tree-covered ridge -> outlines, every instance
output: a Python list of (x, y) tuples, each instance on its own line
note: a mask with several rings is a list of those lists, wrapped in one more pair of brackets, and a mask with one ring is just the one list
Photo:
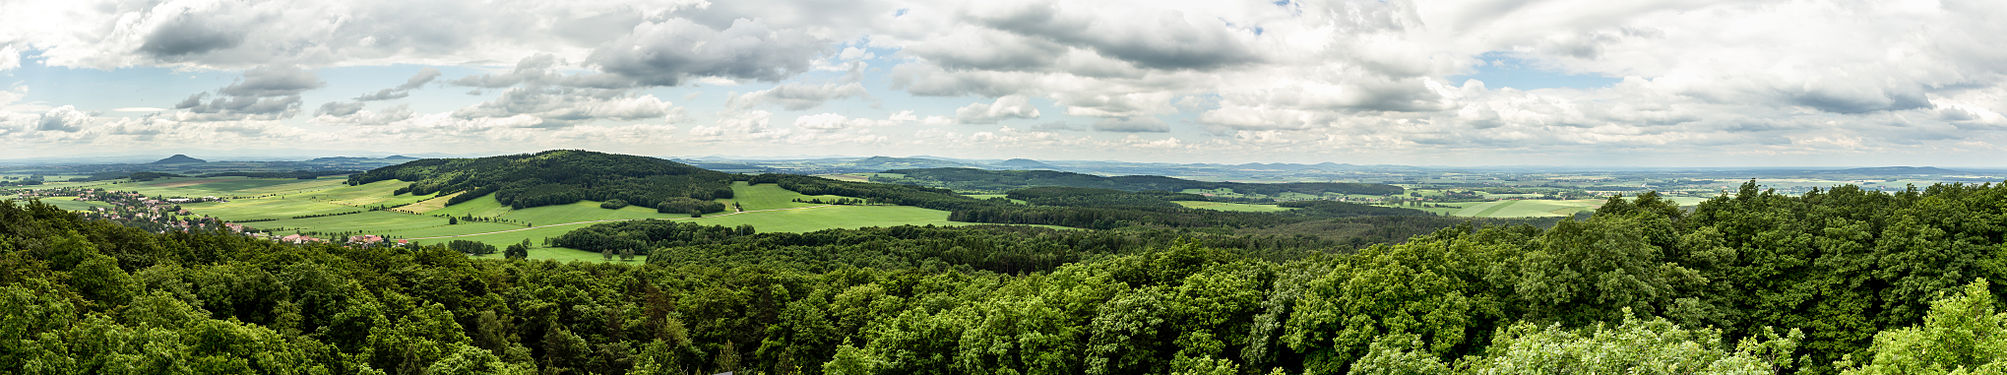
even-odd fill
[(517, 208), (574, 203), (583, 200), (599, 201), (620, 200), (632, 205), (656, 208), (664, 212), (705, 213), (722, 211), (725, 207), (710, 200), (733, 197), (730, 185), (735, 176), (658, 158), (574, 150), (555, 150), (536, 153), (465, 159), (423, 159), (351, 175), (347, 183), (355, 185), (394, 179), (414, 182), (409, 187), (398, 190), (398, 194), (462, 193), (448, 203), (458, 203), (491, 194), (501, 203)]
[(840, 181), (811, 176), (764, 174), (750, 178), (750, 183), (775, 183), (786, 189), (810, 195), (835, 195), (863, 198), (871, 202), (904, 205), (950, 211), (949, 220), (975, 223), (1055, 225), (1079, 228), (1106, 229), (1141, 226), (1183, 228), (1244, 228), (1261, 227), (1340, 217), (1427, 215), (1420, 210), (1373, 207), (1339, 202), (1305, 203), (1318, 209), (1271, 213), (1251, 212), (1227, 212), (1187, 208), (1173, 204), (1168, 200), (1198, 197), (1190, 194), (1158, 192), (1132, 192), (1107, 189), (1056, 187), (1045, 187), (1014, 190), (1008, 196), (1026, 200), (1028, 204), (1016, 204), (1007, 199), (977, 199), (959, 195), (947, 189), (895, 184)]
[[(2007, 186), (1954, 184), (1890, 194), (1845, 187), (1795, 197), (1761, 191), (1751, 182), (1734, 197), (1715, 198), (1686, 213), (1654, 194), (1609, 201), (1597, 215), (1544, 230), (1526, 226), (1449, 229), (1390, 245), (1278, 257), (1245, 248), (1323, 246), (1309, 242), (1232, 247), (1230, 236), (1163, 243), (1140, 241), (1123, 250), (1009, 272), (991, 272), (983, 253), (1043, 255), (1045, 246), (1092, 250), (1097, 237), (994, 232), (994, 238), (1046, 236), (1028, 250), (953, 228), (891, 228), (786, 237), (699, 228), (666, 260), (640, 265), (474, 260), (446, 248), (295, 246), (211, 233), (155, 234), (80, 218), (47, 205), (0, 203), (0, 368), (19, 373), (257, 373), (676, 374), (716, 372), (838, 374), (1581, 374), (1585, 373), (1818, 374), (1912, 374), (1997, 373), (2007, 346), (2007, 318), (1997, 307), (2002, 290), (1983, 281), (2007, 277)], [(915, 262), (871, 260), (958, 246), (963, 254)], [(703, 235), (726, 238), (712, 245), (687, 245)]]
[(1030, 187), (1051, 186), (1093, 188), (1132, 191), (1163, 191), (1176, 192), (1188, 189), (1230, 189), (1239, 194), (1272, 196), (1287, 193), (1318, 195), (1326, 193), (1374, 195), (1395, 195), (1403, 193), (1402, 187), (1384, 184), (1311, 182), (1285, 183), (1247, 183), (1200, 181), (1161, 176), (1136, 175), (1107, 177), (1080, 173), (1046, 170), (991, 170), (968, 168), (889, 169), (886, 173), (904, 175), (900, 177), (882, 176), (871, 177), (873, 182), (895, 183), (945, 188), (968, 191), (1004, 191)]

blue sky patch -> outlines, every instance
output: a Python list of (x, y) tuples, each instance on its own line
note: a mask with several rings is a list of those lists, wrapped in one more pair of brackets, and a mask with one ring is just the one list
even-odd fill
[(1478, 57), (1485, 62), (1477, 66), (1475, 74), (1454, 76), (1450, 77), (1450, 82), (1459, 83), (1469, 79), (1475, 79), (1484, 82), (1486, 87), (1494, 89), (1508, 87), (1520, 90), (1532, 90), (1550, 88), (1565, 88), (1584, 89), (1608, 87), (1620, 82), (1621, 78), (1604, 76), (1597, 74), (1572, 74), (1541, 66), (1536, 62), (1524, 60), (1509, 52), (1494, 51), (1485, 53)]

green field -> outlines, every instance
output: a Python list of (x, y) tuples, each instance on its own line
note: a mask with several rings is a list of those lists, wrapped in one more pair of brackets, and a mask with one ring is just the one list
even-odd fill
[(89, 201), (75, 201), (73, 197), (48, 197), (39, 199), (44, 203), (49, 204), (61, 209), (73, 211), (83, 211), (98, 207), (110, 207), (110, 205), (101, 202)]
[(733, 184), (734, 198), (724, 200), (728, 206), (737, 203), (745, 210), (749, 211), (785, 208), (814, 206), (818, 204), (794, 202), (793, 199), (840, 199), (845, 197), (827, 195), (811, 196), (784, 189), (775, 184), (749, 185), (745, 182), (741, 181)]
[[(444, 207), (445, 198), (432, 195), (392, 194), (409, 182), (387, 181), (348, 187), (339, 176), (312, 180), (219, 177), (215, 178), (170, 178), (147, 182), (103, 183), (110, 190), (135, 190), (149, 195), (172, 197), (235, 197), (226, 202), (183, 204), (192, 212), (234, 221), (252, 220), (244, 225), (285, 235), (300, 232), (373, 234), (427, 245), (463, 239), (503, 246), (529, 240), (534, 246), (542, 246), (544, 239), (601, 222), (649, 219), (667, 219), (723, 226), (753, 225), (759, 232), (804, 232), (836, 228), (908, 225), (968, 225), (947, 220), (947, 212), (906, 206), (844, 206), (794, 202), (798, 199), (835, 199), (844, 197), (803, 195), (772, 184), (750, 185), (740, 181), (734, 184), (734, 198), (720, 201), (742, 207), (746, 212), (728, 211), (694, 218), (684, 214), (663, 214), (649, 208), (632, 206), (614, 210), (599, 208), (599, 202), (588, 201), (515, 210), (488, 196)], [(564, 248), (533, 248), (532, 259), (602, 261), (600, 254)], [(49, 202), (68, 209), (85, 209), (100, 204), (52, 198)], [(452, 225), (445, 216), (495, 218), (495, 222), (464, 220)], [(397, 207), (401, 210), (371, 210), (375, 207)]]
[(1221, 211), (1246, 212), (1275, 212), (1292, 210), (1292, 208), (1288, 208), (1271, 205), (1232, 203), (1201, 201), (1175, 201), (1173, 202), (1188, 208), (1207, 209)]
[(344, 178), (325, 178), (309, 180), (237, 177), (214, 177), (212, 178), (166, 178), (143, 182), (124, 182), (102, 187), (111, 190), (124, 190), (137, 191), (147, 195), (169, 197), (199, 197), (210, 196), (229, 197), (234, 196), (245, 197), (276, 194), (290, 194), (330, 189), (343, 187)]

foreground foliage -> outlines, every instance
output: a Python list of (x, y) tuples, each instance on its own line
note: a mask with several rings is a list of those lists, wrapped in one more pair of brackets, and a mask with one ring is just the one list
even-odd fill
[[(1947, 186), (1890, 194), (1845, 187), (1795, 197), (1763, 192), (1750, 183), (1738, 195), (1710, 200), (1689, 214), (1652, 194), (1611, 201), (1591, 220), (1565, 221), (1547, 230), (1530, 227), (1457, 228), (1351, 252), (1322, 251), (1320, 241), (1232, 247), (1228, 238), (1132, 242), (1100, 252), (1017, 268), (1003, 267), (981, 253), (1038, 255), (1075, 237), (1058, 233), (1016, 249), (994, 228), (911, 228), (791, 237), (698, 228), (660, 229), (718, 241), (662, 243), (646, 266), (471, 259), (443, 247), (410, 249), (283, 245), (218, 234), (154, 234), (75, 217), (45, 204), (0, 204), (0, 369), (18, 373), (423, 373), (672, 374), (702, 373), (959, 374), (1315, 374), (1836, 373), (1865, 374), (1998, 373), (2007, 345), (2007, 319), (1996, 308), (2000, 290), (1979, 279), (2002, 280), (2007, 187)], [(970, 256), (905, 257), (960, 244)]]

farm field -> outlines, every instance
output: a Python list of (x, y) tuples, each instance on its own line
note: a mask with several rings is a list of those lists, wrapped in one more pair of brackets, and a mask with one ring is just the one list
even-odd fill
[(748, 211), (784, 208), (814, 206), (818, 204), (794, 202), (795, 199), (840, 199), (845, 197), (826, 195), (811, 196), (784, 189), (775, 184), (750, 185), (742, 180), (733, 183), (734, 198), (724, 200), (729, 207), (734, 203), (741, 205), (743, 209)]
[[(110, 205), (104, 203), (92, 201), (77, 201), (72, 197), (49, 197), (39, 199), (43, 202), (65, 210), (76, 211), (88, 210), (92, 208), (101, 207), (110, 207)], [(0, 198), (1, 199), (10, 199), (8, 198)]]
[(215, 177), (211, 178), (166, 178), (142, 182), (124, 182), (102, 187), (112, 190), (125, 190), (136, 191), (149, 195), (169, 197), (202, 197), (207, 196), (230, 197), (250, 197), (279, 194), (289, 194), (338, 188), (343, 186), (344, 179), (339, 177), (308, 180), (236, 177)]
[[(1532, 200), (1509, 200), (1486, 202), (1429, 203), (1440, 207), (1419, 207), (1402, 205), (1393, 207), (1411, 208), (1433, 213), (1464, 217), (1497, 218), (1536, 217), (1552, 217), (1571, 216), (1577, 213), (1593, 210), (1605, 201), (1601, 199), (1563, 200)], [(1684, 207), (1693, 206), (1707, 200), (1707, 198), (1679, 196), (1666, 198)]]
[[(235, 197), (226, 202), (189, 203), (182, 206), (199, 215), (212, 216), (280, 234), (307, 233), (323, 237), (345, 234), (371, 234), (423, 244), (435, 244), (464, 239), (504, 246), (527, 240), (540, 247), (545, 239), (600, 222), (651, 219), (666, 219), (725, 226), (753, 225), (759, 232), (804, 232), (837, 228), (907, 225), (970, 225), (946, 220), (949, 212), (906, 206), (844, 206), (794, 202), (798, 199), (832, 199), (844, 197), (803, 195), (772, 184), (749, 185), (744, 182), (734, 183), (734, 198), (720, 201), (730, 205), (735, 203), (748, 212), (727, 211), (694, 218), (684, 214), (663, 214), (649, 208), (631, 206), (616, 210), (601, 209), (598, 202), (589, 201), (516, 210), (501, 204), (490, 195), (446, 207), (447, 196), (392, 194), (410, 183), (392, 180), (348, 187), (339, 176), (312, 180), (218, 177), (214, 178), (169, 178), (145, 182), (95, 183), (112, 190), (131, 190), (154, 196), (175, 197)], [(531, 259), (602, 261), (601, 254), (571, 249), (542, 247), (532, 249)], [(101, 204), (52, 198), (49, 202), (65, 209), (81, 210)], [(1229, 210), (1281, 209), (1275, 206), (1214, 204), (1215, 209)], [(452, 225), (446, 216), (488, 218), (496, 220), (462, 220)], [(397, 207), (393, 210), (371, 210), (378, 207)]]
[(1281, 207), (1274, 205), (1247, 204), (1239, 203), (1199, 201), (1175, 201), (1173, 202), (1188, 208), (1207, 209), (1221, 211), (1246, 212), (1275, 212), (1292, 210), (1292, 208)]

